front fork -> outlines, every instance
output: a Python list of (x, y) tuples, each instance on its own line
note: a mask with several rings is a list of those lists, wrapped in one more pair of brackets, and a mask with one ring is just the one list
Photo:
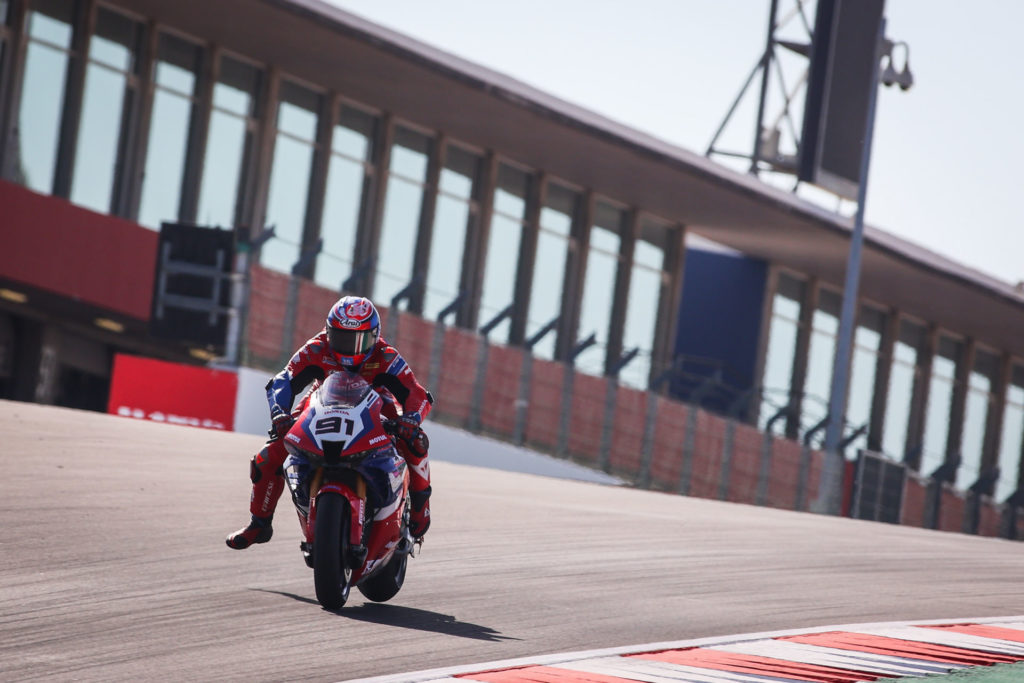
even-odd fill
[(349, 520), (350, 526), (349, 532), (350, 546), (349, 553), (350, 567), (355, 570), (362, 566), (366, 556), (366, 546), (362, 543), (365, 524), (366, 502), (366, 483), (363, 477), (357, 475), (355, 479), (355, 491), (343, 483), (330, 481), (323, 483), (323, 468), (317, 468), (310, 483), (310, 507), (305, 529), (307, 547), (312, 547), (315, 541), (314, 535), (318, 499), (320, 494), (328, 491), (337, 493), (348, 500), (350, 512)]

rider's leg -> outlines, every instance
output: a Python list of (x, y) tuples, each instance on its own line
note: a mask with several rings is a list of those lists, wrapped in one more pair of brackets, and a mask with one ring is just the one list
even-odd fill
[(287, 456), (287, 452), (281, 439), (272, 439), (250, 462), (250, 477), (253, 485), (250, 504), (251, 520), (248, 526), (235, 532), (227, 537), (226, 544), (233, 549), (244, 549), (255, 543), (264, 543), (270, 540), (273, 532), (271, 524), (275, 508), (285, 486), (282, 466)]
[(430, 525), (430, 507), (429, 498), (431, 493), (429, 460), (428, 459), (429, 441), (421, 428), (413, 439), (408, 442), (399, 439), (397, 444), (398, 452), (405, 460), (409, 468), (410, 476), (410, 500), (411, 504), (410, 531), (415, 538), (423, 537)]

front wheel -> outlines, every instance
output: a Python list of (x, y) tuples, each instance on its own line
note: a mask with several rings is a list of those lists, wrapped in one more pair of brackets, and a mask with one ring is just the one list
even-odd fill
[(396, 552), (384, 567), (377, 573), (359, 584), (358, 589), (367, 599), (377, 602), (385, 602), (398, 593), (404, 582), (408, 557), (407, 553)]
[(340, 494), (329, 492), (321, 494), (316, 503), (316, 514), (313, 559), (314, 581), (317, 599), (324, 608), (335, 610), (340, 609), (348, 598), (351, 586), (352, 569), (346, 565), (349, 542), (349, 513), (347, 501)]

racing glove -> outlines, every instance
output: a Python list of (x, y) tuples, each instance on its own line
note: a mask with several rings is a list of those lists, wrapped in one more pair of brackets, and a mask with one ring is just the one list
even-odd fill
[(278, 412), (272, 416), (272, 423), (271, 427), (268, 431), (269, 436), (273, 438), (283, 438), (291, 428), (295, 421), (293, 417), (289, 414), (284, 412)]
[(408, 415), (404, 415), (387, 421), (386, 432), (393, 434), (407, 444), (412, 443), (420, 430), (420, 422), (418, 414), (414, 413)]

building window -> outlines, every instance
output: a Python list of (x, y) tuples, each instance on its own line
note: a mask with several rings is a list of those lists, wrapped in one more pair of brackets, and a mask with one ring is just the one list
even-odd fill
[(377, 274), (374, 287), (374, 298), (384, 305), (389, 305), (393, 297), (404, 289), (412, 280), (416, 246), (423, 201), (431, 140), (428, 136), (400, 127), (396, 131), (391, 153), (388, 182), (377, 259)]
[[(864, 426), (869, 426), (876, 389), (876, 376), (882, 336), (886, 320), (885, 313), (869, 307), (862, 307), (854, 337), (849, 379), (849, 391), (846, 411), (847, 429), (856, 430)], [(856, 456), (857, 450), (866, 446), (868, 429), (862, 435), (849, 444), (848, 455)]]
[(894, 344), (886, 406), (886, 412), (882, 445), (884, 453), (899, 461), (904, 461), (909, 454), (907, 440), (909, 424), (914, 397), (914, 387), (920, 373), (920, 353), (925, 337), (925, 331), (922, 326), (907, 320), (901, 320), (897, 339)]
[(36, 191), (48, 194), (52, 193), (59, 145), (68, 70), (72, 59), (77, 58), (71, 51), (75, 3), (56, 0), (44, 0), (33, 4), (27, 15), (27, 45), (17, 126), (18, 131), (12, 152), (15, 159), (12, 179)]
[[(759, 428), (766, 429), (770, 420), (783, 408), (790, 404), (792, 381), (797, 343), (800, 332), (800, 316), (807, 283), (780, 272), (776, 291), (773, 297), (767, 348), (762, 379), (762, 403), (759, 415)], [(772, 424), (771, 431), (778, 434), (785, 434), (785, 420), (777, 420)]]
[(577, 336), (581, 340), (589, 338), (591, 334), (595, 335), (596, 343), (583, 350), (576, 358), (576, 364), (579, 370), (587, 374), (601, 375), (605, 372), (608, 342), (611, 323), (611, 313), (614, 306), (616, 281), (619, 269), (622, 234), (625, 228), (626, 212), (603, 202), (598, 202), (595, 207), (593, 225), (590, 230), (589, 243)]
[(128, 120), (137, 99), (137, 68), (142, 26), (129, 18), (100, 7), (97, 11), (96, 28), (90, 42), (81, 115), (70, 198), (74, 203), (105, 213), (113, 211), (114, 189), (119, 180), (117, 176), (125, 149), (124, 138)]
[(334, 125), (321, 232), (323, 247), (317, 258), (315, 281), (326, 288), (337, 290), (346, 279), (353, 275), (358, 265), (353, 261), (360, 220), (374, 168), (372, 164), (378, 119), (372, 115), (343, 105), (338, 122)]
[[(530, 337), (562, 313), (563, 289), (566, 265), (571, 242), (572, 227), (578, 213), (580, 202), (580, 194), (556, 184), (548, 184), (546, 202), (541, 210), (540, 221), (527, 321), (526, 338)], [(555, 359), (556, 339), (554, 333), (548, 333), (533, 349), (533, 353), (541, 358)]]
[(1011, 379), (1007, 391), (998, 458), (999, 476), (995, 489), (996, 501), (1003, 502), (1018, 490), (1021, 460), (1024, 453), (1024, 366), (1013, 365)]
[(290, 273), (299, 260), (303, 236), (313, 162), (315, 154), (319, 117), (322, 106), (322, 95), (289, 81), (282, 81), (277, 116), (277, 129), (267, 203), (265, 225), (275, 228), (275, 235), (261, 248), (260, 263), (270, 269)]
[(645, 218), (641, 230), (641, 237), (635, 245), (623, 334), (623, 352), (628, 353), (633, 349), (639, 349), (639, 354), (620, 371), (619, 380), (622, 384), (642, 389), (648, 386), (654, 337), (657, 326), (657, 317), (662, 293), (669, 276), (664, 270), (665, 260), (664, 239), (661, 235), (670, 233), (667, 226)]
[[(828, 412), (841, 304), (841, 296), (829, 290), (821, 289), (819, 295), (818, 305), (814, 312), (812, 319), (806, 378), (801, 409), (801, 424), (804, 430), (810, 429), (821, 421)], [(824, 430), (817, 433), (819, 441), (824, 438)]]
[(228, 56), (221, 56), (218, 77), (213, 89), (212, 104), (196, 221), (202, 225), (228, 227), (236, 225), (239, 217), (239, 201), (246, 169), (250, 161), (258, 125), (257, 108), (261, 93), (263, 74), (257, 67)]
[(945, 462), (954, 395), (957, 386), (956, 379), (958, 366), (961, 361), (963, 346), (959, 341), (944, 336), (939, 339), (938, 349), (932, 361), (932, 374), (930, 379), (919, 473), (930, 477), (936, 469)]
[(138, 220), (143, 226), (158, 229), (162, 221), (178, 221), (189, 138), (193, 117), (202, 47), (171, 34), (160, 34), (154, 80), (155, 85)]
[(981, 463), (983, 458), (989, 411), (996, 401), (992, 392), (995, 384), (998, 367), (998, 359), (994, 354), (978, 349), (975, 353), (974, 363), (969, 376), (966, 397), (961, 450), (961, 463), (957, 473), (956, 488), (967, 489), (979, 479)]
[[(513, 303), (517, 277), (517, 270), (527, 212), (527, 198), (530, 192), (531, 178), (526, 172), (501, 163), (498, 168), (483, 280), (479, 316), (480, 325), (487, 323)], [(507, 317), (491, 334), (496, 339), (509, 339), (510, 321)]]
[[(456, 299), (460, 292), (463, 261), (467, 233), (478, 214), (478, 205), (474, 199), (481, 169), (481, 157), (449, 144), (446, 151), (444, 167), (441, 171), (431, 242), (430, 256), (423, 307), (423, 316), (432, 319)], [(512, 262), (516, 260), (515, 255), (510, 255)]]

